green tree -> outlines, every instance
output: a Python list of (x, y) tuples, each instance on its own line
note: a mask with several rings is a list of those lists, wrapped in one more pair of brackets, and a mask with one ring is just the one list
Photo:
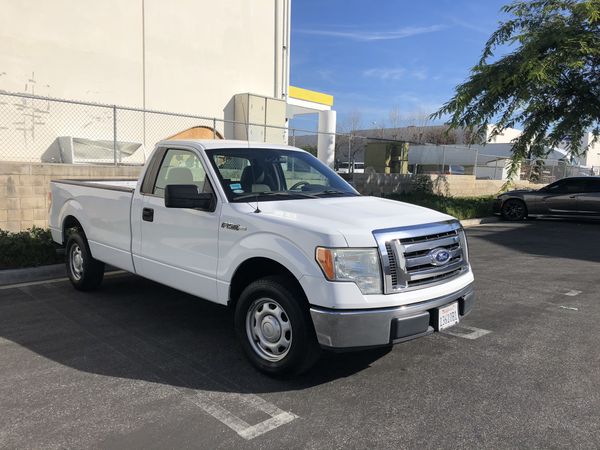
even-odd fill
[[(551, 148), (566, 140), (570, 154), (577, 156), (584, 152), (583, 138), (589, 130), (597, 140), (600, 133), (600, 0), (545, 0), (541, 1), (518, 1), (503, 7), (502, 11), (510, 15), (491, 36), (485, 45), (480, 61), (473, 68), (467, 81), (456, 87), (455, 94), (440, 110), (433, 114), (433, 118), (451, 117), (448, 122), (451, 128), (462, 127), (473, 130), (475, 136), (482, 137), (489, 124), (494, 123), (498, 126), (492, 131), (492, 137), (508, 127), (519, 126), (524, 131), (513, 143), (513, 155), (509, 175), (510, 180), (518, 172), (520, 161), (526, 158), (543, 158)], [(496, 56), (494, 52), (503, 52), (503, 56)]]

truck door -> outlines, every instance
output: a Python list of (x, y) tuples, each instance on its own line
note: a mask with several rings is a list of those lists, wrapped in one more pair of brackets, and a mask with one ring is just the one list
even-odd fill
[(141, 243), (138, 257), (135, 257), (137, 272), (141, 275), (172, 287), (212, 301), (217, 300), (216, 276), (218, 252), (219, 201), (214, 212), (183, 208), (166, 208), (164, 202), (165, 187), (170, 184), (195, 184), (201, 192), (214, 192), (202, 161), (194, 150), (187, 148), (178, 148), (168, 147), (165, 152), (153, 182), (142, 189), (140, 217), (131, 219), (140, 223)]

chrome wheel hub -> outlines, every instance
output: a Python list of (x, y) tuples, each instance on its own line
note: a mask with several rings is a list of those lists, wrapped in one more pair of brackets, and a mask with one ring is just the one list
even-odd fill
[(288, 354), (292, 341), (292, 329), (291, 324), (286, 312), (280, 304), (271, 299), (266, 298), (262, 298), (254, 301), (247, 313), (246, 320), (246, 327), (247, 337), (255, 353), (263, 359), (272, 362), (276, 362), (281, 360)]
[(71, 248), (69, 256), (69, 260), (70, 264), (71, 272), (73, 276), (76, 280), (80, 280), (82, 278), (84, 270), (83, 265), (83, 257), (81, 249), (78, 244), (74, 244)]

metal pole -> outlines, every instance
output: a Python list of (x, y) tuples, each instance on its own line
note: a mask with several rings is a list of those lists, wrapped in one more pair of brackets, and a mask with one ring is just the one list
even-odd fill
[(216, 139), (216, 118), (213, 118), (213, 139)]
[(351, 150), (351, 143), (352, 135), (349, 135), (348, 140), (348, 151), (347, 170), (349, 174), (350, 172), (350, 168)]
[(296, 145), (295, 140), (295, 129), (292, 129), (292, 145), (294, 146)]
[(475, 162), (474, 163), (473, 174), (476, 180), (477, 177), (476, 174), (477, 170), (478, 156), (479, 148), (476, 148)]
[(444, 146), (442, 147), (443, 151), (442, 168), (441, 174), (444, 174), (445, 172), (445, 148)]
[(117, 165), (117, 109), (116, 105), (113, 105), (113, 149), (114, 165)]
[(493, 177), (494, 181), (496, 179), (498, 164), (498, 159), (496, 159), (495, 162), (494, 175), (494, 179)]

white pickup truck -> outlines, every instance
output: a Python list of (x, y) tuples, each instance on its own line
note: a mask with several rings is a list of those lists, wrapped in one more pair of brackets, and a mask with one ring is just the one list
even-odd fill
[(138, 180), (56, 180), (51, 183), (52, 202), (49, 221), (54, 241), (66, 246), (68, 273), (74, 287), (81, 290), (94, 290), (102, 282), (105, 263), (213, 302), (233, 307), (235, 328), (247, 357), (258, 369), (273, 375), (301, 373), (315, 363), (321, 349), (348, 350), (388, 345), (418, 337), (454, 325), (471, 310), (474, 300), (473, 279), (464, 232), (455, 218), (424, 208), (386, 199), (363, 196), (328, 167), (303, 150), (292, 147), (223, 140), (219, 141), (163, 141), (157, 145)]

